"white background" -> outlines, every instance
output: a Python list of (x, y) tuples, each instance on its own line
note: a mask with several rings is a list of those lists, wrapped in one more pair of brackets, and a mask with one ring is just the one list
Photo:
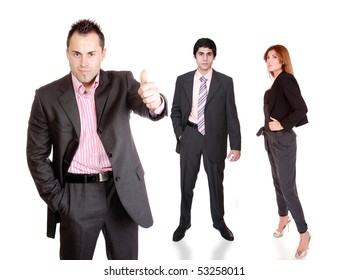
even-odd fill
[[(2, 279), (22, 279), (31, 277), (66, 278), (104, 279), (103, 270), (109, 266), (150, 267), (187, 267), (194, 270), (199, 266), (244, 266), (246, 275), (239, 279), (305, 279), (318, 276), (337, 278), (343, 271), (348, 249), (347, 197), (348, 179), (348, 42), (347, 38), (348, 18), (345, 1), (276, 1), (196, 0), (158, 1), (154, 0), (96, 1), (85, 0), (67, 1), (14, 0), (3, 3), (0, 11), (1, 35), (1, 139), (1, 182), (0, 201), (1, 243), (0, 252), (2, 263), (0, 273)], [(26, 129), (35, 89), (68, 73), (69, 67), (65, 55), (67, 33), (72, 23), (81, 18), (88, 18), (98, 21), (106, 38), (107, 56), (101, 67), (105, 70), (131, 70), (137, 79), (142, 69), (146, 68), (167, 98), (171, 109), (176, 76), (196, 68), (192, 53), (193, 45), (198, 38), (209, 37), (215, 41), (218, 49), (214, 69), (233, 77), (238, 111), (242, 130), (242, 157), (237, 163), (226, 163), (225, 180), (225, 220), (236, 236), (234, 242), (225, 241), (212, 226), (209, 209), (208, 189), (203, 168), (200, 173), (194, 197), (191, 228), (180, 243), (172, 243), (172, 235), (179, 222), (179, 157), (175, 152), (175, 140), (170, 117), (156, 123), (133, 116), (131, 120), (135, 139), (146, 173), (147, 188), (155, 222), (153, 227), (140, 230), (139, 262), (107, 262), (104, 251), (103, 238), (99, 240), (93, 262), (62, 262), (58, 260), (59, 240), (46, 238), (46, 206), (37, 193), (26, 164)], [(263, 59), (264, 51), (272, 44), (284, 44), (289, 50), (297, 79), (309, 109), (309, 124), (295, 130), (298, 136), (298, 155), (297, 176), (298, 190), (312, 237), (309, 254), (305, 261), (292, 260), (299, 240), (294, 221), (283, 238), (275, 240), (272, 236), (278, 221), (275, 198), (269, 166), (262, 139), (254, 135), (263, 122), (262, 104), (264, 91), (271, 85)], [(196, 279), (194, 274), (190, 277), (157, 277), (163, 279)], [(123, 279), (149, 279), (145, 277), (127, 277)], [(226, 279), (211, 275), (209, 279)]]

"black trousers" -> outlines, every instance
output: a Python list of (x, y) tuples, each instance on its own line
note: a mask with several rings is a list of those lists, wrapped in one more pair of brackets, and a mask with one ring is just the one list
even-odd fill
[(279, 216), (287, 216), (289, 210), (296, 224), (298, 232), (302, 233), (306, 232), (308, 228), (300, 201), (298, 195), (296, 183), (296, 153), (297, 149), (296, 134), (293, 130), (289, 131), (269, 132), (264, 132), (265, 142), (265, 147), (268, 153), (269, 160), (271, 167), (273, 181), (275, 189)]
[(66, 183), (64, 193), (60, 207), (61, 216), (60, 225), (60, 258), (63, 260), (92, 260), (98, 237), (101, 231), (103, 233), (105, 241), (107, 258), (114, 260), (134, 260), (138, 258), (138, 226), (129, 216), (122, 205), (116, 191), (113, 180), (97, 183)]
[(193, 190), (194, 190), (200, 168), (201, 156), (203, 159), (204, 166), (208, 179), (209, 190), (210, 196), (210, 207), (213, 224), (218, 227), (222, 224), (224, 213), (224, 204), (223, 185), (225, 162), (214, 163), (210, 161), (207, 155), (204, 136), (199, 133), (197, 129), (187, 126), (180, 140), (180, 157), (181, 179), (181, 207), (180, 226), (185, 229), (191, 222), (191, 209), (193, 197)]

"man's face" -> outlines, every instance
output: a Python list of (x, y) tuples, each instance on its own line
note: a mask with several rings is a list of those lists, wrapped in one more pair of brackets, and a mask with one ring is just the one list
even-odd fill
[(199, 72), (202, 74), (206, 74), (212, 67), (213, 62), (215, 58), (213, 52), (210, 48), (200, 47), (197, 52), (195, 56), (195, 57)]
[(84, 86), (88, 90), (93, 83), (95, 78), (99, 72), (101, 67), (101, 63), (104, 59), (106, 50), (101, 48), (99, 38), (95, 32), (84, 35), (75, 32), (72, 36), (68, 47), (66, 53), (69, 63), (71, 71)]

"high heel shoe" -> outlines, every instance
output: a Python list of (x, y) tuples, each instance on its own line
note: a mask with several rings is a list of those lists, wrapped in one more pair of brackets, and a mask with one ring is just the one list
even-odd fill
[(311, 235), (309, 233), (308, 242), (306, 249), (302, 251), (298, 251), (298, 249), (295, 255), (296, 260), (297, 259), (301, 259), (303, 258), (307, 255), (309, 248), (309, 244), (311, 239)]
[(275, 238), (279, 238), (283, 236), (284, 229), (285, 229), (287, 225), (289, 231), (289, 225), (291, 221), (291, 218), (288, 218), (288, 219), (287, 223), (286, 223), (281, 231), (280, 232), (277, 228), (273, 234), (274, 239)]

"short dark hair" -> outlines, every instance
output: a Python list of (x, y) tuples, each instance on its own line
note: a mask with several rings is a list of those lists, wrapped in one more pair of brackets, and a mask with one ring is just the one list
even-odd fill
[(196, 54), (199, 48), (202, 47), (208, 48), (212, 50), (213, 52), (214, 57), (216, 57), (217, 51), (216, 45), (213, 40), (212, 40), (208, 38), (201, 38), (199, 39), (198, 39), (194, 46), (193, 51), (194, 56), (196, 56)]
[(71, 28), (68, 34), (67, 41), (67, 49), (69, 46), (72, 35), (76, 32), (83, 35), (86, 35), (90, 33), (95, 32), (98, 36), (100, 40), (100, 45), (102, 49), (104, 49), (105, 43), (105, 39), (100, 27), (95, 21), (88, 19), (82, 19), (72, 24)]

